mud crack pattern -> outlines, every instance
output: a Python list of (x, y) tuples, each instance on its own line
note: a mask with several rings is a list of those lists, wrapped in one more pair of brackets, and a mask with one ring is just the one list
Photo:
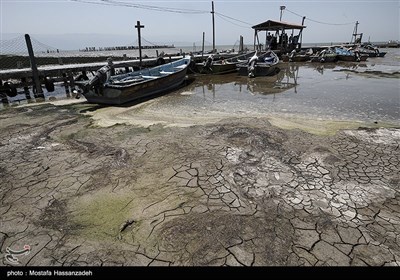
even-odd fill
[[(400, 247), (399, 160), (400, 130), (395, 128), (344, 130), (333, 136), (317, 136), (296, 130), (280, 130), (261, 118), (227, 119), (215, 124), (185, 128), (153, 127), (149, 129), (132, 126), (118, 125), (108, 128), (92, 127), (89, 120), (68, 107), (61, 109), (51, 106), (34, 109), (12, 109), (1, 112), (0, 149), (1, 198), (0, 213), (0, 239), (1, 265), (11, 265), (4, 258), (6, 248), (20, 249), (26, 244), (31, 245), (31, 254), (19, 258), (20, 265), (207, 265), (252, 266), (278, 265), (283, 266), (362, 265), (383, 266), (400, 264)], [(11, 121), (16, 115), (20, 121), (16, 123)]]

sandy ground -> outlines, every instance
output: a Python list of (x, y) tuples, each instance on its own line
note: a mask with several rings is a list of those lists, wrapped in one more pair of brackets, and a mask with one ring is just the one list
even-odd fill
[[(371, 265), (400, 265), (400, 189), (399, 162), (400, 128), (358, 128), (360, 124), (291, 120), (278, 117), (235, 117), (223, 116), (205, 121), (174, 119), (174, 126), (167, 117), (161, 122), (146, 114), (138, 116), (140, 122), (101, 123), (97, 112), (105, 112), (107, 108), (96, 110), (86, 103), (54, 106), (50, 104), (0, 110), (0, 246), (1, 266), (16, 265), (76, 265), (145, 266), (149, 265), (232, 266), (346, 266)], [(30, 245), (29, 253), (14, 256), (18, 260), (13, 264), (7, 256), (7, 249), (20, 250)]]

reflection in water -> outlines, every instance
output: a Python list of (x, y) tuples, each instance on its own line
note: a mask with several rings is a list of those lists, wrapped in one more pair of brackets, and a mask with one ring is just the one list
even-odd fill
[[(399, 121), (399, 113), (398, 80), (380, 75), (373, 75), (365, 76), (348, 71), (356, 68), (358, 72), (366, 66), (362, 64), (348, 64), (310, 63), (283, 63), (279, 65), (281, 71), (275, 76), (250, 78), (233, 74), (218, 76), (213, 75), (196, 77), (195, 82), (181, 90), (192, 94), (190, 95), (173, 94), (161, 100), (157, 100), (157, 111), (166, 106), (178, 111), (183, 108), (200, 112), (204, 110), (209, 115), (213, 112), (232, 114), (282, 112), (337, 119), (353, 119), (375, 121)], [(391, 66), (394, 72), (398, 69)], [(337, 71), (341, 69), (347, 69), (347, 71)]]
[(297, 85), (298, 85), (297, 81), (299, 73), (299, 65), (295, 64), (290, 64), (285, 67), (281, 67), (281, 71), (278, 74), (278, 80), (276, 85), (275, 86), (280, 88), (281, 89), (286, 90), (291, 88), (294, 87), (294, 90), (296, 94), (297, 92)]
[[(132, 110), (131, 114), (137, 117), (146, 108), (150, 115), (171, 116), (178, 119), (185, 118), (191, 119), (195, 116), (208, 117), (217, 116), (245, 116), (278, 112), (304, 115), (312, 117), (317, 117), (337, 119), (352, 119), (374, 121), (394, 121), (398, 123), (400, 118), (399, 93), (398, 77), (400, 76), (400, 66), (391, 64), (383, 65), (352, 63), (279, 63), (280, 72), (273, 76), (250, 78), (235, 73), (224, 75), (196, 75), (190, 76), (190, 83), (170, 93), (154, 98), (149, 102), (144, 101), (140, 104), (127, 104), (123, 110)], [(60, 99), (66, 99), (66, 92), (64, 88), (60, 87), (53, 93), (44, 93), (45, 101), (55, 98)], [(33, 98), (17, 102), (21, 103), (36, 102), (41, 101)], [(14, 98), (22, 98), (25, 94), (23, 93)], [(69, 96), (74, 99), (74, 93)]]
[(45, 88), (42, 97), (36, 96), (34, 94), (28, 87), (25, 87), (17, 90), (18, 94), (13, 97), (8, 96), (4, 93), (0, 92), (0, 100), (1, 98), (0, 106), (0, 110), (4, 108), (27, 104), (40, 103), (44, 102), (49, 101), (53, 102), (57, 100), (70, 99), (76, 99), (76, 93), (72, 92), (70, 94), (70, 89), (66, 90), (66, 88), (62, 86), (56, 86), (53, 92), (47, 92)]
[(291, 88), (295, 88), (295, 92), (297, 92), (296, 86), (298, 85), (297, 79), (300, 67), (297, 65), (283, 65), (283, 67), (280, 66), (280, 70), (278, 74), (273, 76), (257, 77), (251, 79), (244, 76), (239, 76), (235, 73), (226, 75), (217, 75), (197, 76), (195, 81), (191, 87), (188, 87), (184, 90), (194, 90), (201, 86), (203, 95), (205, 95), (207, 91), (212, 93), (213, 99), (215, 99), (216, 89), (220, 88), (224, 85), (233, 85), (236, 91), (253, 94), (259, 94), (264, 95), (281, 93)]
[[(299, 66), (303, 67), (310, 68), (314, 70), (320, 74), (323, 75), (326, 70), (331, 70), (337, 67), (338, 64), (336, 63), (312, 63), (310, 64), (303, 64)], [(351, 67), (352, 67), (352, 65), (348, 65)], [(342, 64), (345, 65), (345, 63)]]

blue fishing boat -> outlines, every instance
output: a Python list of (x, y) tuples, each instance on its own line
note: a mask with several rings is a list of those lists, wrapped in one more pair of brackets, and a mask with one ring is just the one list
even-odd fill
[(122, 104), (142, 98), (147, 97), (176, 88), (184, 82), (188, 67), (191, 61), (190, 55), (179, 60), (154, 67), (123, 74), (111, 76), (112, 62), (99, 69), (92, 79), (84, 82), (75, 82), (83, 91), (82, 93), (89, 103), (109, 104), (114, 105)]
[(341, 48), (337, 47), (336, 46), (335, 51), (337, 55), (337, 59), (343, 61), (353, 61), (355, 62), (366, 61), (368, 57), (369, 56), (361, 54), (360, 51), (347, 49), (343, 47)]

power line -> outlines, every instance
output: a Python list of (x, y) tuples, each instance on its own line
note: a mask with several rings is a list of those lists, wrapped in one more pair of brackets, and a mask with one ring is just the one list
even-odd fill
[(201, 10), (187, 9), (177, 8), (173, 8), (157, 6), (145, 5), (125, 2), (121, 1), (109, 0), (92, 1), (82, 0), (69, 0), (72, 1), (82, 3), (100, 5), (113, 6), (117, 6), (133, 8), (143, 9), (164, 12), (178, 13), (187, 14), (202, 14), (209, 13), (209, 11)]
[[(317, 23), (321, 24), (330, 25), (352, 25), (356, 22), (344, 23), (331, 23), (323, 22), (316, 20), (306, 17), (307, 20)], [(299, 14), (289, 10), (286, 8), (285, 10), (289, 12), (302, 18), (303, 18), (303, 16)]]
[[(215, 13), (216, 15), (220, 17), (220, 18), (237, 26), (245, 28), (250, 28), (248, 27), (253, 25), (252, 24), (242, 21), (226, 15), (216, 12)], [(231, 21), (232, 20), (248, 25), (246, 26), (240, 25)], [(229, 19), (231, 20), (228, 20)]]
[[(98, 5), (124, 7), (143, 9), (157, 11), (162, 12), (166, 12), (186, 14), (207, 14), (210, 12), (206, 10), (185, 9), (164, 7), (159, 6), (145, 5), (125, 2), (121, 1), (113, 0), (70, 0), (71, 1), (81, 3)], [(213, 12), (222, 19), (236, 26), (244, 28), (248, 28), (252, 26), (252, 24), (226, 15), (218, 12)], [(247, 25), (245, 26), (237, 23), (239, 23)]]
[[(70, 1), (89, 4), (99, 5), (112, 6), (116, 6), (134, 8), (150, 10), (162, 12), (167, 12), (187, 14), (207, 14), (210, 12), (206, 10), (185, 9), (164, 7), (159, 6), (145, 5), (125, 2), (121, 1), (111, 0), (91, 0), (93, 1), (87, 0), (70, 0)], [(226, 15), (221, 13), (215, 12), (221, 19), (226, 21), (232, 24), (243, 28), (247, 28), (253, 24), (251, 24)], [(233, 22), (234, 21), (248, 25), (249, 26), (244, 26)]]

